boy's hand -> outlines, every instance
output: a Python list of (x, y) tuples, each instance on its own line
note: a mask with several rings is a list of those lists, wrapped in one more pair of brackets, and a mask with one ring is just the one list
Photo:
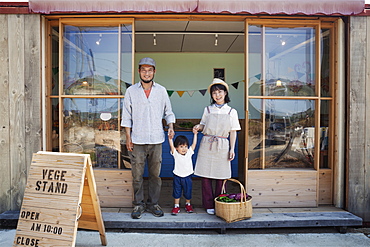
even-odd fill
[(192, 132), (195, 134), (199, 133), (198, 132), (198, 130), (194, 128), (193, 128)]

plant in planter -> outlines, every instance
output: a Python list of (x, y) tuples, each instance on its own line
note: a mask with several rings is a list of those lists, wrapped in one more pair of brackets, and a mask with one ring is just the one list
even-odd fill
[(193, 128), (194, 124), (191, 122), (183, 122), (179, 124), (180, 127), (189, 129)]

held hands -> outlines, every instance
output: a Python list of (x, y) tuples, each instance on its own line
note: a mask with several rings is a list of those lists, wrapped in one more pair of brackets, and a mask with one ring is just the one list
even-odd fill
[[(203, 128), (204, 127), (199, 124), (198, 124), (194, 126), (193, 128), (193, 132), (195, 135), (198, 131), (202, 131)], [(197, 132), (194, 132), (195, 131)]]
[(173, 129), (174, 128), (169, 128), (168, 131), (168, 137), (169, 139), (173, 139), (174, 135), (175, 137), (175, 133)]

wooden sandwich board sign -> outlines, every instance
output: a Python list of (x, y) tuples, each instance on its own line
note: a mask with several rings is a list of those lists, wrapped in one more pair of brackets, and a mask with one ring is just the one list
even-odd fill
[(104, 226), (94, 178), (90, 155), (86, 154), (63, 153), (51, 152), (38, 152), (33, 155), (32, 163), (30, 167), (26, 188), (20, 213), (13, 246), (75, 246), (77, 232), (77, 228), (81, 228), (99, 231), (102, 245), (106, 246), (107, 244)]

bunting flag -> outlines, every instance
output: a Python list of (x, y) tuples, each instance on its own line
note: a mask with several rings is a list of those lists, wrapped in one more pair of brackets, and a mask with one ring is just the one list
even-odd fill
[(113, 78), (108, 76), (107, 76), (103, 76), (105, 77), (105, 82), (107, 82)]
[(177, 91), (178, 94), (181, 98), (182, 96), (183, 95), (185, 91)]
[(288, 73), (294, 72), (294, 69), (290, 67), (288, 67)]
[(173, 90), (167, 90), (168, 96), (171, 97), (174, 92)]
[(261, 74), (258, 74), (253, 77), (256, 77), (259, 81), (261, 78)]
[(192, 97), (195, 91), (196, 90), (190, 90), (192, 91), (187, 91), (187, 93), (188, 93), (190, 97)]
[(297, 71), (298, 78), (300, 78), (306, 74), (299, 72), (298, 73)]
[(127, 88), (131, 86), (131, 84), (127, 83), (125, 83), (126, 87)]
[(239, 82), (234, 83), (230, 84), (236, 89), (238, 89), (238, 86)]
[(85, 72), (79, 72), (77, 73), (80, 79), (81, 78), (82, 78), (84, 73)]
[(204, 96), (207, 91), (207, 89), (206, 89), (199, 90), (200, 93)]

